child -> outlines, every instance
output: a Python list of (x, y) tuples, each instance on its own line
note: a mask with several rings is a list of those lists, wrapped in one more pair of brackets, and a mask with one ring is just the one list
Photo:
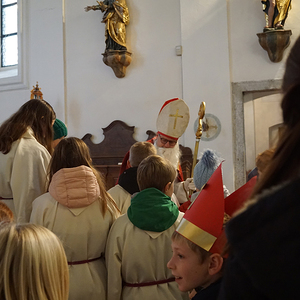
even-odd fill
[(224, 260), (223, 256), (226, 239), (224, 225), (229, 219), (243, 204), (251, 193), (255, 183), (253, 179), (224, 199), (221, 164), (212, 175), (201, 191), (199, 195), (186, 212), (178, 227), (172, 236), (172, 242), (173, 256), (167, 265), (171, 270), (181, 291), (189, 291), (195, 289), (197, 293), (192, 299), (197, 300), (203, 299), (212, 300), (217, 299), (220, 289), (223, 271)]
[(54, 134), (52, 143), (52, 147), (55, 148), (60, 141), (67, 136), (68, 133), (66, 125), (60, 120), (58, 119), (56, 119), (53, 125), (53, 130)]
[(91, 300), (106, 299), (106, 280), (107, 276), (104, 257), (105, 246), (109, 230), (113, 222), (119, 215), (119, 211), (114, 201), (107, 193), (100, 175), (91, 164), (91, 159), (87, 145), (82, 140), (72, 137), (62, 139), (55, 149), (50, 165), (49, 192), (36, 199), (33, 203), (33, 209), (30, 222), (44, 226), (53, 232), (62, 240), (70, 268), (70, 299), (77, 300), (87, 299)]
[(19, 110), (4, 122), (0, 127), (0, 197), (5, 204), (13, 211), (16, 221), (21, 222), (28, 222), (32, 208), (32, 201), (39, 196), (46, 192), (47, 169), (49, 164), (52, 152), (53, 126), (56, 117), (53, 108), (44, 100), (33, 99), (22, 105)]
[[(194, 169), (193, 180), (196, 188), (196, 192), (191, 195), (191, 201), (188, 201), (180, 206), (180, 211), (185, 212), (186, 210), (189, 206), (197, 197), (202, 189), (206, 184), (212, 175), (221, 163), (222, 163), (223, 159), (218, 155), (216, 151), (210, 149), (206, 149), (203, 153), (200, 160), (199, 161), (196, 165)], [(228, 190), (224, 184), (223, 188), (224, 192), (224, 197), (226, 198), (230, 194)]]
[(275, 151), (275, 148), (270, 148), (257, 155), (255, 163), (256, 163), (256, 167), (250, 171), (250, 172), (247, 176), (247, 180), (250, 180), (252, 177), (257, 176), (257, 179), (260, 178), (265, 171), (269, 165), (271, 161)]
[(138, 166), (142, 160), (150, 155), (156, 154), (156, 149), (154, 145), (148, 142), (137, 142), (131, 146), (129, 153), (128, 168), (120, 176), (117, 185), (108, 190), (108, 192), (112, 197), (115, 201), (122, 214), (126, 213), (128, 208), (130, 205), (132, 195), (139, 191), (137, 180), (137, 170)]
[(184, 292), (190, 291), (196, 289), (197, 295), (191, 299), (217, 299), (220, 287), (223, 267), (223, 257), (218, 253), (210, 253), (187, 239), (176, 231), (172, 234), (172, 242), (173, 256), (171, 260), (169, 261), (167, 266), (173, 271), (172, 273), (175, 277), (177, 283), (180, 290)]
[(259, 174), (260, 178), (265, 171), (271, 162), (274, 154), (275, 149), (271, 149), (273, 148), (265, 150), (261, 154), (260, 152), (256, 158), (256, 165), (258, 172), (258, 176)]
[(178, 227), (172, 237), (172, 243), (173, 255), (167, 266), (171, 269), (180, 290), (186, 292), (196, 289), (196, 295), (191, 299), (217, 299), (221, 282), (223, 265), (224, 258), (221, 255), (225, 240), (223, 226), (225, 205), (224, 201), (221, 164), (210, 178), (208, 183), (201, 192), (190, 208), (188, 209)]
[(0, 223), (0, 299), (13, 300), (17, 300), (21, 299), (26, 300), (40, 299), (57, 300), (67, 300), (69, 288), (69, 277), (67, 261), (64, 250), (58, 238), (50, 231), (44, 227), (31, 224)]
[[(193, 176), (195, 186), (198, 192), (194, 196), (193, 200), (194, 199), (198, 196), (199, 192), (205, 185), (214, 172), (222, 162), (223, 160), (217, 153), (216, 151), (210, 149), (206, 149), (203, 153), (201, 158), (194, 168), (194, 178)], [(230, 194), (228, 190), (224, 184), (223, 186), (224, 194), (224, 198), (226, 198)]]
[(174, 166), (168, 161), (157, 155), (152, 155), (144, 159), (140, 164), (137, 171), (137, 179), (140, 190), (141, 191), (132, 198), (131, 205), (128, 209), (127, 213), (118, 218), (113, 225), (109, 234), (105, 254), (108, 273), (108, 300), (121, 300), (184, 299), (188, 299), (187, 293), (181, 294), (175, 282), (170, 270), (166, 267), (168, 261), (171, 257), (171, 247), (170, 243), (172, 234), (176, 228), (182, 216), (177, 207), (171, 200), (171, 196), (173, 192), (176, 173)]

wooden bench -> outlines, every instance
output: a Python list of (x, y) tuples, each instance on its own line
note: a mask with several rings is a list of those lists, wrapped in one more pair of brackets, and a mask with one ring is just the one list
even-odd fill
[[(82, 139), (89, 148), (94, 167), (101, 172), (106, 183), (106, 189), (109, 189), (115, 185), (119, 176), (120, 168), (124, 157), (134, 143), (137, 142), (133, 137), (135, 126), (129, 126), (121, 120), (115, 120), (110, 125), (105, 128), (102, 128), (104, 136), (104, 140), (100, 143), (96, 144), (91, 140), (93, 134), (87, 133)], [(190, 177), (193, 158), (192, 150), (190, 148), (179, 145), (182, 153), (181, 160), (181, 165), (184, 178)], [(155, 136), (155, 132), (151, 130), (147, 130), (146, 134), (148, 135), (147, 140), (148, 140)]]

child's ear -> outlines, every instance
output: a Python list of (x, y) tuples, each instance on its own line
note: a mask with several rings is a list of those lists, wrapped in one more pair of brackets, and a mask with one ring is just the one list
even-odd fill
[(223, 264), (223, 258), (220, 254), (216, 253), (215, 253), (210, 256), (210, 261), (208, 269), (208, 271), (210, 275), (214, 275), (220, 272), (222, 268)]
[(170, 188), (172, 184), (172, 182), (168, 182), (165, 187), (164, 190), (164, 192), (167, 192)]
[(131, 165), (128, 159), (127, 161), (127, 168), (131, 168)]

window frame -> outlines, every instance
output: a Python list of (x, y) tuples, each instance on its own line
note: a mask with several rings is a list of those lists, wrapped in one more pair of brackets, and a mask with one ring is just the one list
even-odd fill
[[(17, 4), (18, 14), (18, 29), (17, 33), (18, 39), (18, 64), (16, 65), (4, 67), (0, 67), (0, 91), (11, 90), (23, 89), (27, 88), (27, 83), (26, 85), (27, 80), (26, 69), (27, 69), (25, 64), (26, 60), (26, 53), (25, 51), (26, 47), (25, 43), (26, 39), (24, 27), (25, 27), (23, 20), (25, 20), (24, 15), (23, 0), (16, 0)], [(2, 11), (2, 1), (1, 3), (1, 13)], [(2, 53), (1, 58), (2, 60)]]
[[(17, 0), (14, 0), (14, 2), (7, 4), (4, 5), (2, 4), (3, 0), (1, 0), (1, 14), (0, 18), (1, 22), (1, 33), (0, 37), (1, 53), (1, 69), (4, 68), (13, 67), (17, 65), (18, 63), (17, 61), (17, 64), (4, 66), (4, 57), (2, 49), (3, 42), (5, 38), (18, 35), (18, 29), (17, 27), (17, 31), (12, 33), (6, 34), (3, 33), (3, 20), (2, 18), (3, 14), (3, 10), (6, 8), (16, 6), (17, 6), (18, 9), (18, 4)], [(18, 15), (19, 14), (17, 10), (17, 17)]]

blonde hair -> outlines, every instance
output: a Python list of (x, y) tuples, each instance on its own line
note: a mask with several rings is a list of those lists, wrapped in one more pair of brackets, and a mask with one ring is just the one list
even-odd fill
[(258, 171), (263, 172), (268, 166), (271, 161), (275, 151), (275, 149), (268, 149), (261, 153), (260, 152), (256, 158), (256, 164)]
[(137, 179), (138, 185), (141, 191), (147, 188), (151, 188), (152, 187), (164, 192), (164, 189), (167, 184), (174, 181), (176, 176), (176, 171), (173, 165), (167, 160), (158, 155), (151, 155), (144, 159), (140, 164), (137, 171)]
[(9, 207), (4, 203), (1, 200), (0, 202), (0, 222), (5, 221), (5, 222), (9, 222), (13, 221), (13, 213)]
[(100, 191), (100, 197), (99, 199), (103, 215), (104, 215), (108, 209), (112, 214), (114, 218), (118, 217), (120, 212), (115, 202), (107, 192), (106, 190), (104, 181), (101, 174), (94, 168), (92, 164), (92, 160), (90, 156), (89, 149), (85, 142), (78, 138), (74, 137), (70, 137), (62, 140), (59, 143), (55, 148), (53, 155), (50, 162), (49, 169), (50, 169), (49, 176), (49, 182), (48, 189), (54, 174), (61, 169), (66, 168), (72, 168), (84, 165), (92, 169), (93, 172), (97, 179)]
[(151, 143), (149, 142), (137, 142), (131, 146), (129, 153), (129, 160), (131, 167), (138, 167), (138, 166), (144, 158), (145, 158), (151, 155), (155, 155), (157, 151), (156, 150), (155, 146)]
[(182, 242), (186, 243), (189, 248), (198, 255), (199, 261), (201, 265), (207, 258), (208, 258), (213, 254), (209, 252), (189, 240), (176, 231), (174, 231), (171, 237), (172, 241), (175, 241)]
[(31, 224), (0, 223), (0, 298), (8, 300), (67, 300), (69, 292), (69, 277), (67, 261), (64, 250), (58, 237), (49, 230), (43, 227)]

